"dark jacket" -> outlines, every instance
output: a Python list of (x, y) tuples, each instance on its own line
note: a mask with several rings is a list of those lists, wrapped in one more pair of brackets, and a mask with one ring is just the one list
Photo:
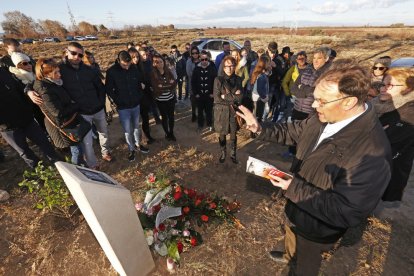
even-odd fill
[[(214, 127), (217, 133), (227, 135), (230, 130), (230, 124), (236, 124), (236, 115), (234, 109), (230, 106), (236, 103), (240, 104), (242, 97), (242, 79), (234, 74), (229, 77), (225, 73), (224, 76), (215, 77), (213, 95), (214, 93)], [(235, 95), (236, 91), (240, 91), (240, 94)], [(224, 94), (224, 99), (220, 96)]]
[(170, 57), (171, 58), (174, 60), (177, 76), (178, 79), (182, 79), (186, 74), (186, 60), (178, 51), (174, 54), (171, 54)]
[[(63, 123), (68, 121), (78, 110), (78, 105), (71, 100), (69, 95), (63, 87), (45, 79), (46, 80), (36, 80), (34, 83), (34, 90), (42, 97), (43, 103), (39, 106), (42, 110), (53, 122), (57, 126), (61, 126)], [(47, 132), (48, 132), (54, 144), (58, 148), (65, 148), (75, 144), (64, 135), (45, 117), (44, 120)]]
[(276, 65), (275, 67), (272, 67), (272, 73), (269, 77), (269, 86), (276, 85), (277, 91), (279, 91), (280, 90), (281, 82), (283, 78), (284, 73), (283, 69), (283, 65), (282, 62), (277, 54), (276, 54), (272, 60)]
[(87, 115), (91, 115), (96, 113), (104, 108), (105, 100), (105, 89), (101, 81), (97, 72), (90, 67), (81, 62), (79, 69), (74, 69), (67, 60), (59, 66), (63, 82), (63, 86), (70, 96), (72, 100), (79, 104), (79, 113)]
[(332, 136), (324, 140), (314, 149), (320, 135), (326, 125), (321, 123), (316, 115), (305, 120), (287, 124), (265, 124), (259, 139), (267, 140), (290, 145), (297, 141), (297, 154), (291, 168), (294, 178), (285, 193), (287, 200), (285, 212), (289, 220), (294, 226), (294, 231), (309, 240), (321, 243), (331, 243), (337, 241), (345, 232), (347, 228), (357, 226), (373, 211), (380, 199), (390, 179), (391, 151), (384, 131), (371, 105), (369, 105), (368, 109), (348, 125)]
[(112, 98), (115, 103), (120, 110), (133, 108), (139, 105), (141, 101), (143, 95), (143, 91), (141, 85), (143, 83), (143, 79), (136, 65), (131, 64), (128, 70), (123, 69), (117, 60), (108, 70), (106, 76), (106, 82), (105, 86), (107, 95)]
[(8, 54), (0, 58), (0, 67), (4, 67), (8, 68), (11, 67), (15, 67), (15, 66), (12, 60), (10, 55)]
[(151, 83), (153, 91), (153, 97), (154, 99), (158, 98), (161, 94), (168, 92), (169, 92), (175, 96), (175, 93), (176, 81), (171, 71), (168, 69), (165, 70), (163, 75), (156, 69), (154, 68), (151, 73)]
[(0, 70), (0, 130), (3, 131), (16, 129), (21, 127), (25, 127), (30, 124), (33, 120), (33, 114), (32, 105), (28, 97), (23, 93), (24, 87), (21, 81), (17, 79), (14, 75), (10, 73), (7, 67), (1, 67)]
[(192, 81), (191, 87), (192, 87), (194, 95), (198, 95), (203, 98), (212, 98), (209, 96), (213, 94), (214, 81), (217, 75), (217, 71), (214, 64), (211, 61), (208, 66), (204, 69), (199, 62), (194, 69), (191, 81)]
[(402, 201), (403, 192), (408, 180), (412, 167), (414, 156), (414, 101), (411, 101), (392, 111), (382, 114), (379, 118), (380, 122), (385, 127), (385, 132), (391, 145), (393, 160), (393, 166), (391, 179), (383, 196), (383, 200), (388, 201)]

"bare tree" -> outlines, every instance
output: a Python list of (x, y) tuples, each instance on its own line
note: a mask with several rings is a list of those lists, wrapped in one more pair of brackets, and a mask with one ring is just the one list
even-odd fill
[(78, 27), (79, 31), (82, 35), (91, 34), (96, 34), (98, 30), (96, 26), (89, 23), (85, 21), (83, 21), (78, 24)]
[(48, 20), (43, 20), (39, 21), (39, 25), (40, 24), (42, 28), (44, 33), (49, 36), (60, 36), (58, 37), (66, 36), (68, 32), (68, 31), (63, 25), (63, 24), (58, 21), (50, 20), (46, 19)]
[(4, 14), (5, 20), (1, 22), (2, 27), (4, 31), (8, 34), (14, 35), (20, 37), (27, 37), (36, 36), (37, 34), (36, 30), (39, 29), (38, 24), (30, 17), (24, 14), (19, 11), (12, 11), (10, 12), (5, 12)]

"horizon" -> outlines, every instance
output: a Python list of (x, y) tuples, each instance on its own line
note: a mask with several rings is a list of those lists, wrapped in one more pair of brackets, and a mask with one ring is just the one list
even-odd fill
[[(122, 0), (115, 3), (107, 3), (103, 1), (91, 0), (87, 2), (88, 9), (83, 8), (84, 1), (76, 0), (69, 1), (57, 0), (52, 1), (47, 0), (40, 3), (27, 0), (3, 2), (0, 17), (1, 22), (5, 20), (4, 13), (17, 10), (37, 21), (47, 19), (60, 21), (66, 28), (71, 26), (68, 5), (77, 23), (85, 21), (95, 25), (102, 24), (111, 29), (121, 29), (126, 25), (140, 26), (145, 25), (159, 26), (173, 24), (177, 29), (200, 28), (262, 28), (279, 27), (292, 28), (315, 27), (385, 27), (395, 24), (403, 24), (408, 27), (414, 25), (414, 18), (411, 13), (414, 8), (414, 1), (404, 0), (345, 0), (335, 3), (331, 1), (317, 0), (308, 1), (303, 4), (299, 1), (292, 3), (283, 3), (283, 8), (269, 0), (260, 0), (253, 3), (245, 0), (229, 0), (225, 2), (213, 0), (208, 3), (191, 3), (190, 7), (187, 2), (178, 0), (174, 2), (157, 0), (150, 2), (138, 3), (131, 0)], [(0, 25), (0, 33), (5, 32)]]

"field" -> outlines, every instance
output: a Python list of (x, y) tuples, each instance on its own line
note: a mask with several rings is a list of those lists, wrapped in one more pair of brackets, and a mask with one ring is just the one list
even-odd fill
[[(205, 243), (183, 254), (181, 264), (175, 274), (180, 275), (282, 275), (284, 269), (267, 258), (267, 251), (280, 246), (283, 239), (283, 210), (284, 200), (270, 184), (245, 175), (245, 163), (248, 156), (252, 155), (275, 164), (281, 168), (287, 170), (291, 160), (280, 157), (287, 147), (252, 140), (246, 131), (239, 131), (238, 146), (239, 164), (235, 165), (228, 159), (223, 165), (218, 162), (218, 136), (211, 132), (196, 133), (196, 124), (192, 123), (189, 102), (179, 102), (176, 107), (176, 144), (165, 141), (161, 126), (152, 123), (152, 132), (157, 141), (150, 146), (150, 154), (138, 154), (135, 163), (126, 162), (127, 149), (117, 117), (110, 125), (110, 141), (115, 159), (113, 163), (102, 163), (102, 169), (130, 190), (135, 200), (142, 200), (145, 176), (162, 168), (174, 179), (187, 186), (206, 191), (214, 191), (221, 195), (239, 200), (242, 206), (238, 217), (245, 228), (239, 229), (224, 225), (214, 226), (201, 229)], [(0, 205), (0, 275), (117, 275), (93, 235), (82, 215), (77, 215), (70, 221), (33, 209), (34, 198), (17, 187), (26, 165), (13, 150), (1, 141), (0, 146), (6, 154), (6, 161), (0, 164), (0, 189), (11, 191), (11, 200)], [(298, 30), (296, 34), (290, 33), (288, 29), (227, 29), (181, 30), (163, 33), (143, 33), (130, 37), (113, 40), (101, 40), (82, 43), (86, 49), (94, 53), (104, 71), (113, 63), (118, 52), (126, 48), (126, 42), (147, 40), (161, 53), (168, 52), (170, 45), (175, 44), (182, 50), (186, 42), (198, 37), (228, 37), (242, 43), (246, 37), (252, 40), (253, 49), (265, 48), (270, 41), (276, 41), (280, 47), (289, 46), (294, 53), (303, 50), (310, 52), (316, 47), (324, 45), (334, 48), (340, 58), (353, 58), (368, 67), (377, 56), (389, 55), (393, 58), (414, 56), (414, 28), (311, 28)], [(365, 224), (350, 231), (335, 249), (335, 254), (325, 254), (321, 272), (324, 275), (414, 275), (414, 258), (412, 254), (414, 247), (414, 220), (412, 215), (414, 210), (414, 178), (412, 174), (401, 209), (386, 212), (386, 219), (370, 218)], [(23, 49), (34, 58), (60, 56), (67, 43), (63, 42), (24, 45)], [(157, 268), (151, 275), (168, 275), (165, 258), (154, 255)]]

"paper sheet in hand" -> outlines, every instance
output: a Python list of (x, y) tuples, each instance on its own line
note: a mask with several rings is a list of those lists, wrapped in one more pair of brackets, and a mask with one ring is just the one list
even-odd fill
[(275, 175), (282, 178), (286, 180), (294, 178), (293, 177), (293, 176), (277, 169), (276, 167), (270, 164), (255, 158), (249, 156), (246, 167), (246, 172), (249, 173), (259, 176), (264, 178), (271, 179), (269, 175)]
[(183, 213), (181, 212), (182, 208), (181, 207), (177, 207), (163, 206), (158, 213), (156, 217), (156, 227), (157, 229), (159, 225), (167, 219), (173, 217), (179, 216)]

